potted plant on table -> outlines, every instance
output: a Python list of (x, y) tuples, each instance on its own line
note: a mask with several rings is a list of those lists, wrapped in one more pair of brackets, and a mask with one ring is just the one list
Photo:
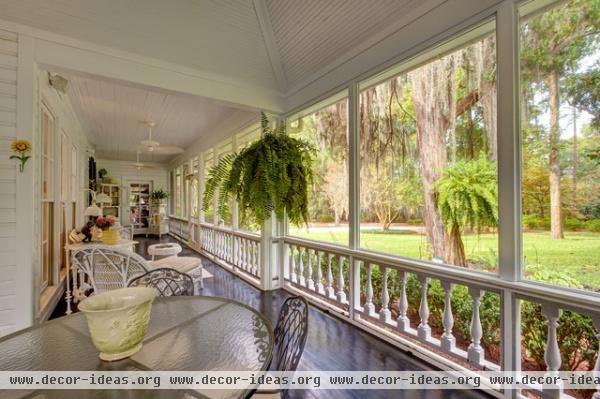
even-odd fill
[(97, 227), (102, 230), (102, 234), (101, 239), (103, 243), (109, 245), (113, 245), (118, 243), (120, 239), (119, 231), (115, 229), (110, 229), (115, 223), (115, 219), (110, 217), (98, 217), (95, 222)]
[(272, 130), (266, 115), (262, 113), (262, 137), (239, 152), (224, 156), (209, 172), (203, 199), (203, 207), (205, 211), (210, 209), (214, 196), (218, 191), (218, 215), (227, 214), (230, 199), (234, 197), (239, 207), (240, 217), (244, 220), (252, 220), (261, 226), (274, 213), (276, 218), (281, 220), (286, 215), (292, 224), (306, 224), (308, 220), (308, 188), (312, 181), (312, 165), (316, 150), (310, 143), (287, 135), (284, 125)]

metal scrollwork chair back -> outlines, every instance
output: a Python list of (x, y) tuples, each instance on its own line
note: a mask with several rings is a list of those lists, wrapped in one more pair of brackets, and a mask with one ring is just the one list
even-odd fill
[(91, 286), (96, 294), (120, 288), (125, 288), (130, 280), (134, 277), (147, 272), (149, 268), (147, 261), (140, 256), (132, 252), (114, 248), (107, 246), (95, 246), (88, 248), (81, 249), (72, 253), (72, 261), (74, 266), (85, 274)]
[(179, 272), (176, 270), (168, 268), (159, 268), (151, 270), (144, 274), (133, 279), (129, 283), (129, 287), (145, 286), (154, 288), (159, 292), (160, 296), (194, 296), (194, 283), (192, 277), (187, 274)]

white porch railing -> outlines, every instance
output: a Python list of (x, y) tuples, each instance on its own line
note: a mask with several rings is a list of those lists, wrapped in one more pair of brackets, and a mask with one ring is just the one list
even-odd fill
[[(475, 272), (460, 268), (356, 250), (340, 246), (286, 236), (272, 239), (278, 248), (272, 267), (276, 267), (280, 287), (306, 297), (318, 306), (331, 310), (351, 323), (389, 342), (409, 350), (430, 362), (442, 367), (493, 370), (521, 370), (521, 340), (519, 300), (541, 305), (541, 313), (547, 321), (544, 357), (547, 372), (551, 373), (561, 369), (559, 312), (566, 310), (591, 318), (597, 334), (600, 330), (600, 295), (552, 287), (530, 282), (514, 282), (503, 280), (491, 274)], [(192, 246), (221, 265), (232, 270), (261, 288), (261, 236), (200, 223), (194, 224), (189, 234), (198, 240)], [(498, 330), (499, 353), (492, 353), (481, 340), (487, 332), (483, 323), (491, 317), (489, 312), (482, 316), (486, 303), (496, 302), (500, 311), (494, 320)], [(452, 302), (452, 293), (456, 291), (469, 298), (469, 318), (466, 330), (457, 331), (458, 310), (464, 314), (466, 309), (456, 309)], [(547, 397), (558, 397), (563, 391), (558, 387), (547, 387), (543, 393)], [(505, 392), (496, 396), (514, 397), (517, 392)], [(593, 370), (600, 372), (600, 360), (597, 360)]]
[(230, 267), (249, 276), (252, 283), (260, 283), (261, 274), (260, 271), (260, 236), (255, 234), (218, 227), (208, 224), (201, 223), (194, 226), (198, 231), (197, 235), (198, 239), (197, 245), (202, 252), (220, 263)]
[[(281, 268), (285, 288), (310, 298), (317, 304), (333, 309), (350, 322), (384, 339), (405, 347), (424, 358), (446, 367), (494, 370), (521, 370), (521, 332), (518, 326), (520, 319), (518, 301), (527, 301), (541, 305), (541, 312), (547, 321), (547, 338), (544, 356), (547, 371), (551, 373), (561, 368), (560, 343), (558, 339), (558, 319), (562, 310), (568, 310), (591, 318), (600, 339), (600, 296), (550, 287), (530, 282), (508, 282), (489, 274), (467, 271), (463, 269), (355, 250), (334, 245), (285, 236), (275, 240), (280, 244)], [(492, 356), (481, 343), (484, 332), (481, 307), (483, 299), (498, 302), (500, 311), (497, 318), (500, 353)], [(470, 298), (470, 318), (467, 336), (458, 336), (454, 325), (456, 320), (452, 300), (452, 291), (459, 289)], [(429, 291), (434, 287), (443, 293), (440, 314), (435, 314), (440, 323), (435, 332), (430, 324), (433, 316), (430, 310), (432, 297)], [(547, 387), (543, 393), (548, 397), (559, 397), (562, 391), (559, 387)], [(594, 370), (600, 371), (600, 357), (597, 358)], [(507, 392), (505, 396), (510, 397), (515, 393)]]

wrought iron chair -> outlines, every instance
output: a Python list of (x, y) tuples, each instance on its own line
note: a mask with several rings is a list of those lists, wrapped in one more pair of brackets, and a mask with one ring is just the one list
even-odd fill
[(188, 275), (169, 268), (158, 268), (150, 271), (140, 276), (135, 277), (129, 282), (128, 286), (131, 287), (143, 286), (155, 288), (161, 296), (194, 296), (194, 283), (192, 277)]
[[(274, 331), (275, 341), (275, 347), (270, 370), (289, 372), (295, 371), (300, 361), (307, 338), (308, 326), (308, 303), (305, 298), (298, 296), (287, 298), (280, 311), (276, 327)], [(280, 397), (284, 399), (288, 398), (288, 390), (284, 389), (276, 390), (264, 390), (258, 389), (251, 397), (257, 399), (276, 398)]]
[(150, 269), (145, 259), (135, 253), (107, 246), (100, 245), (77, 250), (72, 255), (72, 262), (74, 267), (83, 272), (89, 284), (96, 294), (115, 289), (127, 287), (128, 282), (134, 277), (145, 273)]

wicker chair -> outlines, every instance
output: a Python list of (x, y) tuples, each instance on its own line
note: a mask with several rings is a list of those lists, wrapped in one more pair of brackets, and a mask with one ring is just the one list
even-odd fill
[[(308, 303), (305, 298), (298, 296), (287, 298), (281, 309), (276, 327), (274, 331), (275, 341), (275, 348), (271, 365), (270, 370), (275, 371), (291, 372), (295, 371), (300, 361), (307, 338), (308, 326)], [(250, 396), (256, 399), (278, 398), (280, 397), (284, 399), (288, 398), (288, 390), (283, 389), (277, 390), (263, 390), (259, 389)]]
[(194, 296), (194, 283), (192, 278), (188, 275), (169, 268), (158, 268), (160, 269), (155, 269), (134, 278), (129, 282), (128, 286), (131, 287), (143, 286), (155, 288), (159, 292), (160, 296)]
[(78, 269), (83, 272), (92, 288), (96, 294), (120, 288), (126, 287), (130, 280), (137, 276), (145, 273), (150, 269), (145, 259), (135, 253), (106, 246), (95, 246), (75, 251), (72, 255), (72, 261), (74, 266)]

